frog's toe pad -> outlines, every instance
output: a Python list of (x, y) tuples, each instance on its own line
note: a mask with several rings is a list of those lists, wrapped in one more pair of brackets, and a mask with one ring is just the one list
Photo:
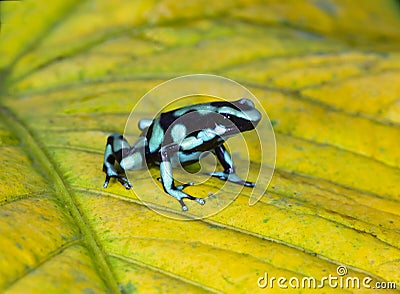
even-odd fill
[(122, 183), (122, 182), (120, 183), (128, 190), (132, 187), (130, 183), (124, 183), (126, 182)]
[(132, 186), (128, 179), (124, 176), (119, 175), (116, 177), (121, 184), (128, 190), (129, 190)]
[(257, 185), (253, 182), (251, 182), (245, 181), (244, 184), (244, 186), (248, 187), (252, 187), (251, 188), (256, 186)]
[(205, 203), (205, 200), (201, 198), (196, 198), (195, 201), (202, 205), (206, 204)]
[(188, 211), (188, 209), (186, 205), (185, 204), (182, 199), (177, 201), (181, 202), (180, 203), (182, 208), (182, 211)]

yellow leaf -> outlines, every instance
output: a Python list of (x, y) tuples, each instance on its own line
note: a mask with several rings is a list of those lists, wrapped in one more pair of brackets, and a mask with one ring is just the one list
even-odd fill
[[(1, 1), (0, 68), (0, 293), (46, 293), (221, 292), (232, 293), (279, 292), (286, 286), (288, 291), (301, 292), (323, 285), (323, 291), (372, 292), (362, 282), (371, 280), (368, 286), (377, 287), (377, 281), (388, 287), (400, 288), (400, 39), (400, 4), (395, 0), (373, 1), (311, 1), (245, 0), (204, 2), (199, 0), (181, 1), (71, 1)], [(131, 110), (145, 93), (166, 80), (192, 73), (212, 73), (234, 79), (252, 91), (267, 112), (275, 131), (277, 156), (275, 172), (267, 191), (256, 205), (248, 206), (251, 190), (245, 187), (228, 207), (205, 219), (186, 221), (169, 218), (150, 209), (183, 218), (210, 213), (214, 207), (231, 199), (235, 186), (228, 183), (226, 191), (210, 197), (204, 206), (188, 202), (189, 212), (176, 212), (170, 208), (180, 204), (164, 193), (156, 179), (159, 175), (158, 168), (133, 173), (136, 195), (113, 180), (107, 189), (102, 188), (104, 174), (101, 169), (106, 138), (112, 132), (123, 132)], [(246, 135), (251, 160), (249, 180), (257, 177), (256, 167), (265, 164), (257, 151), (261, 143)], [(213, 178), (187, 189), (189, 194), (205, 197), (221, 188), (222, 182)], [(146, 100), (146, 108), (137, 112), (133, 120), (154, 116), (171, 98)], [(238, 173), (245, 162), (243, 150), (234, 144), (228, 148), (237, 159)], [(330, 275), (343, 282), (361, 281), (360, 290), (343, 284), (334, 287), (327, 282)], [(139, 132), (135, 125), (128, 139), (132, 145)], [(269, 150), (275, 142), (262, 142)], [(270, 180), (262, 176), (260, 184)], [(231, 100), (240, 97), (222, 97)], [(140, 199), (148, 201), (149, 208)]]

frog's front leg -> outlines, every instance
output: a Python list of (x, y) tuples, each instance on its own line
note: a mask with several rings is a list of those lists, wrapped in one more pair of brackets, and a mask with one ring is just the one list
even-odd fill
[(185, 187), (193, 185), (193, 182), (179, 186), (175, 186), (175, 185), (172, 173), (172, 167), (170, 159), (170, 154), (178, 153), (180, 146), (174, 143), (173, 145), (163, 147), (160, 152), (161, 152), (160, 174), (161, 176), (160, 182), (162, 183), (165, 192), (177, 199), (181, 205), (183, 211), (187, 211), (188, 209), (183, 200), (185, 198), (196, 201), (202, 205), (205, 205), (205, 200), (201, 198), (194, 197), (182, 191)]
[(214, 149), (214, 151), (219, 161), (222, 165), (225, 171), (221, 172), (217, 172), (209, 173), (211, 176), (219, 178), (221, 180), (228, 181), (242, 185), (248, 187), (254, 187), (255, 183), (247, 181), (246, 181), (242, 179), (236, 175), (232, 159), (229, 153), (224, 146), (225, 145), (220, 145)]
[[(126, 189), (130, 189), (132, 186), (128, 179), (126, 177), (124, 170), (120, 165), (122, 158), (122, 154), (125, 153), (124, 150), (131, 150), (129, 143), (124, 139), (122, 135), (118, 134), (113, 134), (108, 137), (104, 154), (103, 170), (106, 174), (106, 178), (103, 187), (107, 188), (108, 185), (111, 178), (116, 178)], [(118, 172), (115, 166), (115, 162), (116, 160), (122, 172)]]

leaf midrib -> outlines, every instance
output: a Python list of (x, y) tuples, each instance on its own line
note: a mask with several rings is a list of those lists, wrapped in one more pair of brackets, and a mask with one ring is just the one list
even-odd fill
[(44, 150), (42, 145), (22, 122), (6, 107), (0, 105), (1, 118), (20, 141), (24, 143), (24, 149), (27, 154), (36, 161), (41, 169), (42, 174), (53, 183), (54, 190), (54, 194), (60, 202), (64, 204), (64, 210), (67, 209), (79, 230), (81, 234), (81, 239), (88, 250), (91, 258), (99, 275), (102, 279), (106, 287), (113, 293), (120, 293), (117, 281), (94, 233), (87, 224), (85, 216), (81, 213), (75, 200), (72, 194), (63, 180), (59, 171)]

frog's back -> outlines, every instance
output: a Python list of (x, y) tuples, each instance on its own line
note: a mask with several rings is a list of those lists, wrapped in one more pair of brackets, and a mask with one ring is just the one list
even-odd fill
[(259, 112), (254, 108), (254, 104), (249, 99), (242, 99), (240, 100), (231, 102), (225, 101), (219, 101), (201, 104), (197, 104), (188, 106), (162, 113), (153, 120), (146, 133), (146, 137), (148, 144), (146, 151), (147, 157), (149, 161), (160, 162), (160, 149), (167, 146), (175, 146), (173, 150), (179, 151), (179, 157), (183, 159), (183, 163), (187, 160), (192, 162), (198, 157), (199, 153), (206, 151), (210, 151), (224, 143), (226, 139), (241, 132), (253, 129), (255, 124), (257, 124), (260, 117)]

